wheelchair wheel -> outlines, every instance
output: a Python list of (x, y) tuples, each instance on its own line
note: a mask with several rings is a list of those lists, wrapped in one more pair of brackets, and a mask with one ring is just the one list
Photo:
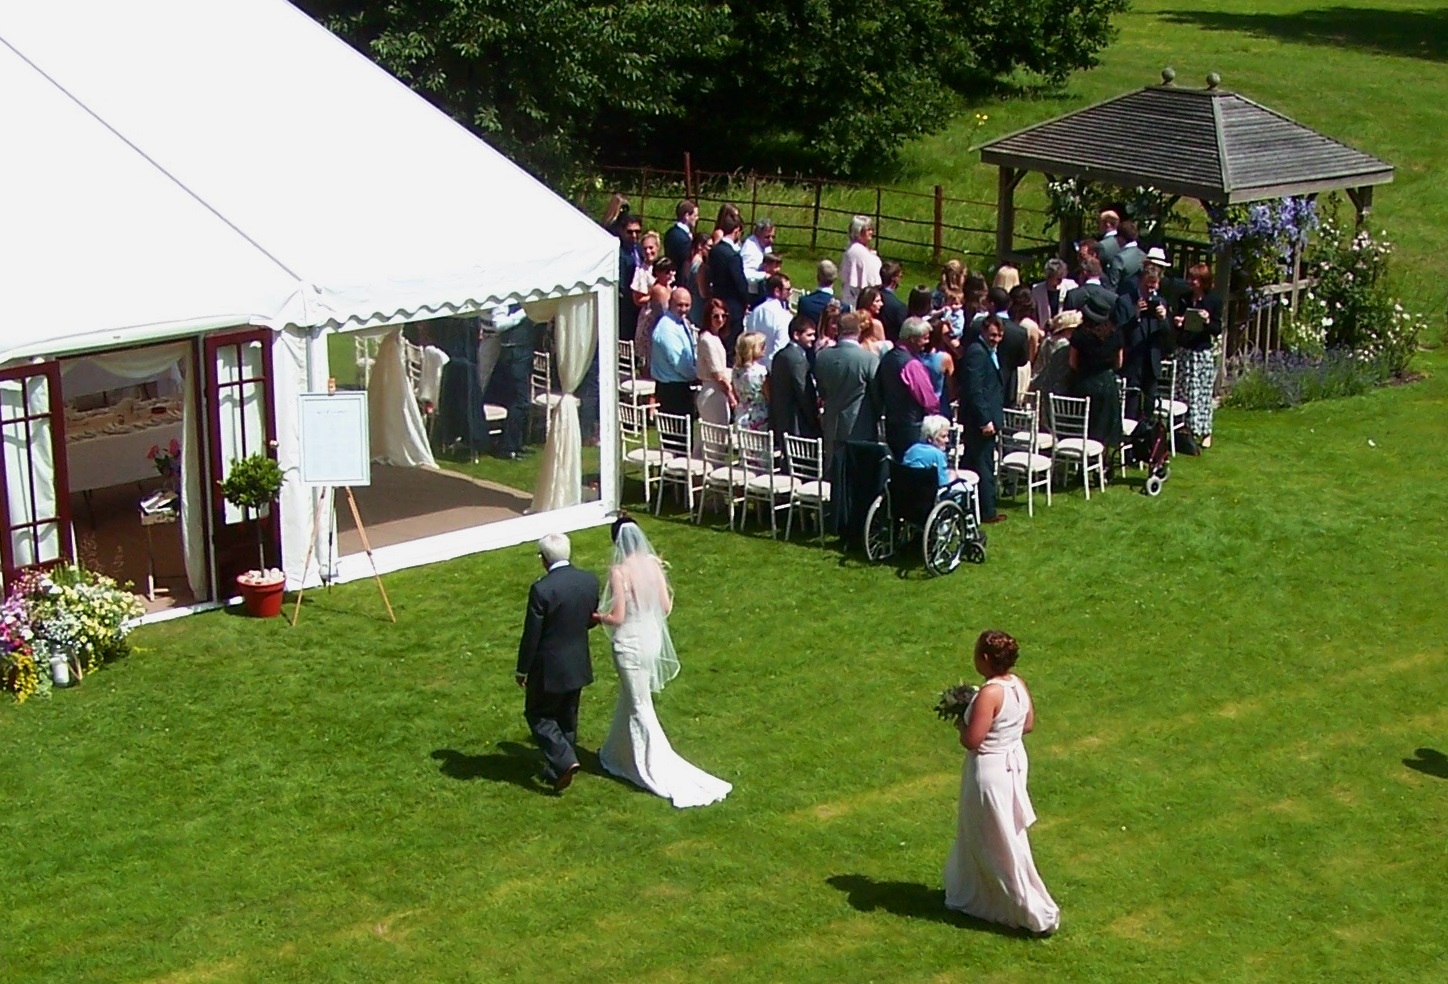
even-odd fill
[(886, 497), (882, 494), (872, 502), (866, 514), (865, 527), (865, 546), (867, 558), (872, 562), (879, 562), (887, 559), (894, 554), (893, 520), (890, 515)]
[(926, 566), (932, 575), (938, 576), (950, 573), (960, 564), (966, 541), (966, 514), (958, 503), (950, 499), (943, 499), (934, 506), (927, 518), (922, 537)]
[(975, 541), (968, 541), (965, 547), (965, 559), (971, 563), (979, 565), (984, 563), (986, 559), (986, 549), (983, 542)]
[(1160, 476), (1153, 474), (1146, 479), (1144, 490), (1147, 495), (1154, 497), (1160, 495), (1163, 487), (1163, 480)]

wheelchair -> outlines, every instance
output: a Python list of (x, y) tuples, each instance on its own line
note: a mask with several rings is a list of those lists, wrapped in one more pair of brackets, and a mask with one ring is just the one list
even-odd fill
[(939, 488), (936, 469), (907, 467), (892, 460), (889, 466), (889, 478), (884, 490), (871, 504), (866, 514), (864, 538), (867, 558), (874, 563), (889, 559), (918, 539), (922, 544), (926, 568), (932, 575), (939, 576), (953, 572), (964, 559), (977, 564), (986, 561), (986, 538), (976, 522), (970, 498), (973, 492), (961, 482)]

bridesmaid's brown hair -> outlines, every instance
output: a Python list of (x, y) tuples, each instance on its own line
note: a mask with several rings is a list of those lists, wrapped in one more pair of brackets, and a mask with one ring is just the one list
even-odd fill
[(999, 630), (986, 630), (978, 637), (975, 648), (975, 655), (983, 659), (993, 675), (1002, 675), (1010, 671), (1018, 660), (1019, 648), (1015, 639), (1007, 633)]

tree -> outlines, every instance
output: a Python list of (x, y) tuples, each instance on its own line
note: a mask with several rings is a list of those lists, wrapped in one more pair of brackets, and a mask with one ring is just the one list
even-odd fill
[(555, 186), (564, 186), (599, 163), (675, 160), (678, 150), (695, 149), (714, 166), (784, 166), (858, 173), (891, 162), (903, 140), (944, 127), (965, 97), (980, 95), (1021, 72), (1053, 86), (1078, 69), (1090, 67), (1113, 35), (1110, 19), (1128, 0), (906, 0), (864, 5), (846, 0), (779, 0), (731, 5), (712, 0), (534, 0), (300, 0), (306, 10), (447, 112), (486, 137), (505, 153)]

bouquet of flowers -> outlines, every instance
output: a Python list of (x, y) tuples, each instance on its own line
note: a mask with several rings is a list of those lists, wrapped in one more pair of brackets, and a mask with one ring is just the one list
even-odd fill
[(180, 476), (180, 463), (181, 447), (180, 442), (173, 437), (165, 448), (154, 444), (145, 455), (153, 463), (159, 475), (163, 478), (171, 480)]
[(942, 691), (934, 710), (940, 719), (958, 723), (964, 720), (968, 712), (970, 705), (980, 688), (975, 685), (962, 683)]

